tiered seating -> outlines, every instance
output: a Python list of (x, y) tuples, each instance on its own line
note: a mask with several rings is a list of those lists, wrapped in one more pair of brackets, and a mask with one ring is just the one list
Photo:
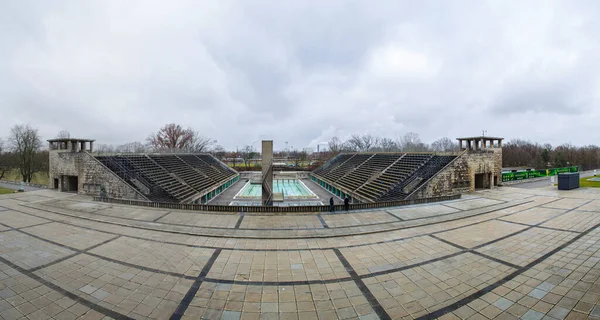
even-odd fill
[(318, 168), (313, 172), (315, 173), (319, 173), (325, 171), (331, 171), (338, 167), (348, 160), (354, 156), (354, 154), (339, 154), (333, 159), (329, 161), (322, 166)]
[(198, 170), (193, 169), (193, 168), (176, 156), (150, 155), (150, 158), (163, 167), (174, 173), (188, 184), (197, 191), (201, 191), (209, 187), (214, 184), (214, 181), (209, 178), (205, 174)]
[(350, 190), (356, 190), (364, 184), (370, 179), (376, 176), (390, 166), (398, 159), (398, 155), (388, 154), (375, 154), (354, 170), (350, 172), (345, 176), (337, 181), (338, 184)]
[(377, 199), (386, 193), (396, 184), (407, 179), (409, 177), (421, 166), (433, 156), (429, 154), (406, 154), (396, 158), (398, 159), (377, 177), (371, 180), (356, 190), (356, 192), (366, 198), (373, 200)]
[(119, 156), (100, 156), (95, 157), (108, 168), (115, 173), (130, 185), (146, 196), (149, 200), (159, 202), (177, 202), (177, 199), (171, 196), (157, 185), (151, 182), (134, 167), (132, 165), (127, 158)]
[(190, 166), (202, 172), (207, 175), (211, 180), (212, 178), (213, 183), (217, 183), (226, 179), (234, 175), (230, 173), (229, 174), (204, 161), (205, 157), (201, 157), (194, 155), (180, 155), (179, 157)]
[[(386, 194), (377, 201), (391, 201), (404, 199), (413, 191), (419, 187), (453, 160), (457, 157), (455, 156), (433, 156), (430, 160), (416, 171), (407, 179), (398, 184)], [(403, 189), (408, 185), (415, 180), (419, 180), (408, 193)]]
[(359, 166), (365, 161), (370, 158), (374, 154), (355, 154), (346, 161), (338, 166), (330, 170), (326, 170), (320, 175), (332, 182), (334, 182), (341, 178), (345, 175), (352, 171)]
[(371, 201), (387, 201), (404, 199), (409, 194), (404, 192), (407, 185), (413, 191), (455, 158), (455, 156), (437, 156), (432, 154), (388, 153), (378, 154), (342, 154), (313, 172), (314, 176), (322, 179), (331, 185), (360, 199)]
[(215, 169), (220, 172), (226, 178), (236, 174), (236, 172), (225, 164), (221, 162), (209, 154), (202, 154), (200, 155), (196, 155), (196, 157), (210, 165)]
[(179, 202), (192, 200), (203, 191), (215, 188), (235, 176), (236, 172), (228, 168), (210, 155), (197, 155), (187, 154), (183, 155), (167, 154), (155, 154), (151, 155), (139, 154), (132, 154), (128, 155), (100, 156), (95, 158), (133, 187), (145, 195), (150, 201), (171, 202)]
[(166, 191), (175, 198), (179, 200), (183, 200), (189, 198), (197, 192), (188, 185), (180, 181), (172, 175), (164, 168), (159, 165), (154, 161), (145, 155), (127, 156), (127, 158), (134, 167), (143, 175)]

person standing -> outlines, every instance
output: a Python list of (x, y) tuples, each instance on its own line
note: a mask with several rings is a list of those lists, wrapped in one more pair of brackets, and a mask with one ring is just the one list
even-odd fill
[(348, 196), (347, 195), (344, 199), (344, 208), (346, 212), (350, 210), (349, 209), (350, 200)]
[(330, 212), (334, 212), (335, 210), (334, 202), (334, 198), (332, 197), (331, 197), (329, 202), (330, 204)]

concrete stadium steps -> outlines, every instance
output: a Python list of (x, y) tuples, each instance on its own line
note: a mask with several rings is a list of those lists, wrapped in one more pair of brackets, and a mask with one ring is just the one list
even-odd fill
[(164, 202), (177, 202), (177, 199), (171, 196), (157, 185), (150, 181), (135, 167), (130, 162), (127, 158), (119, 156), (99, 156), (95, 158), (98, 160), (130, 185), (142, 193), (151, 201)]
[(176, 156), (151, 156), (149, 157), (155, 161), (164, 168), (168, 168), (171, 172), (177, 175), (194, 189), (198, 191), (201, 191), (210, 187), (214, 182), (210, 178), (200, 171), (196, 170), (185, 162), (175, 155)]
[(336, 181), (344, 176), (370, 158), (372, 154), (355, 154), (342, 164), (341, 165), (326, 172), (323, 172), (323, 177), (332, 181)]
[(324, 171), (325, 170), (331, 171), (340, 166), (354, 156), (354, 154), (339, 154), (333, 159), (328, 162), (321, 167), (320, 167), (313, 171), (315, 173), (319, 173)]
[(359, 199), (374, 201), (382, 201), (401, 200), (409, 195), (402, 191), (407, 185), (413, 181), (414, 187), (417, 188), (452, 160), (456, 156), (440, 156), (424, 153), (367, 153), (365, 154), (341, 154), (312, 173), (316, 176), (324, 178), (340, 190), (346, 190)]
[(182, 201), (192, 196), (197, 192), (179, 178), (157, 163), (146, 155), (137, 155), (126, 157), (132, 164), (135, 167), (145, 176), (150, 180), (155, 183), (176, 199)]
[(227, 167), (211, 156), (202, 154), (197, 155), (191, 154), (180, 155), (172, 154), (129, 154), (127, 155), (116, 155), (96, 156), (96, 158), (108, 168), (152, 201), (163, 202), (186, 202), (192, 200), (206, 191), (217, 188), (221, 184), (234, 177), (237, 173)]
[[(391, 201), (400, 199), (404, 199), (421, 186), (453, 160), (457, 157), (455, 156), (432, 156), (424, 165), (419, 168), (409, 177), (397, 185), (386, 194), (379, 199), (379, 201)], [(404, 188), (415, 179), (421, 179), (409, 193), (404, 192)]]
[(224, 169), (220, 166), (216, 166), (211, 164), (211, 160), (217, 160), (211, 157), (202, 156), (189, 154), (190, 155), (179, 155), (179, 158), (185, 162), (192, 167), (201, 171), (214, 181), (214, 183), (217, 183), (233, 176), (236, 173)]

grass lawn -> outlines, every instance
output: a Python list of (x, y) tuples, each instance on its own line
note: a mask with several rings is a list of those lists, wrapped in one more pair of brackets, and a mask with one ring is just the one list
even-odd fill
[(591, 177), (587, 177), (583, 178), (580, 179), (580, 187), (589, 187), (600, 188), (600, 181), (589, 181), (586, 179), (595, 178), (600, 178), (600, 176), (595, 176), (597, 177), (592, 176)]
[[(580, 187), (587, 187), (596, 188), (600, 188), (600, 181), (588, 181), (588, 179), (593, 178), (600, 178), (600, 176), (595, 176), (597, 177), (591, 176), (590, 177), (580, 178)], [(558, 183), (554, 183), (554, 186), (558, 186)]]
[[(48, 185), (49, 180), (48, 173), (46, 172), (38, 172), (34, 174), (34, 175), (31, 182), (35, 184)], [(18, 170), (14, 170), (10, 172), (9, 172), (4, 176), (3, 180), (20, 182), (21, 180), (22, 182), (22, 176), (20, 175)]]
[(0, 187), (0, 195), (3, 194), (11, 194), (15, 191), (13, 190)]

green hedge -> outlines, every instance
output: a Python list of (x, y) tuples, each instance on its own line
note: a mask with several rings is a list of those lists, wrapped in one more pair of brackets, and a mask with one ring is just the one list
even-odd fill
[(502, 173), (502, 180), (503, 182), (520, 180), (527, 179), (554, 176), (560, 173), (574, 172), (578, 172), (578, 166), (571, 166), (573, 167), (554, 168), (550, 169), (536, 170), (529, 171), (517, 172)]

